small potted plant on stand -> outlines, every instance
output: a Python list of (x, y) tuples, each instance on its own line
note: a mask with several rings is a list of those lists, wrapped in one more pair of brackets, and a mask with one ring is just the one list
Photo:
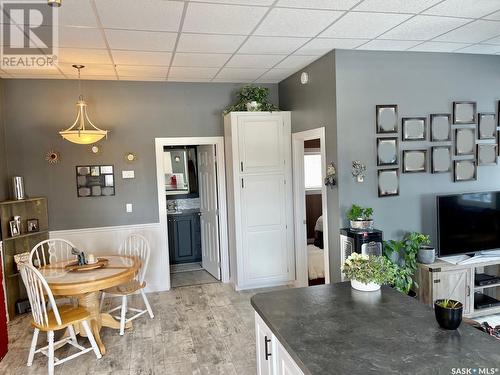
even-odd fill
[(460, 326), (462, 319), (463, 309), (463, 305), (461, 302), (449, 299), (441, 299), (435, 301), (434, 305), (435, 315), (437, 321), (442, 328), (449, 330), (456, 330)]
[(426, 264), (430, 264), (434, 263), (435, 259), (435, 248), (430, 245), (430, 239), (428, 235), (417, 233), (416, 238), (419, 244), (417, 255), (417, 259), (419, 263)]
[(373, 213), (373, 208), (366, 208), (353, 204), (349, 211), (347, 212), (347, 216), (350, 221), (350, 225), (351, 229), (356, 230), (369, 230), (373, 229), (373, 221), (372, 217)]
[(342, 267), (342, 271), (346, 277), (350, 279), (352, 288), (362, 291), (375, 291), (380, 289), (381, 285), (393, 283), (395, 275), (395, 267), (386, 257), (371, 256), (353, 253), (346, 259), (345, 263)]

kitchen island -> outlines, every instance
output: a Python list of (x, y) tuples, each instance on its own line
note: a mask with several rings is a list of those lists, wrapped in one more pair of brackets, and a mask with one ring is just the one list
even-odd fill
[(250, 300), (256, 312), (257, 374), (301, 375), (350, 374), (444, 374), (461, 373), (454, 369), (476, 369), (472, 374), (500, 374), (500, 341), (464, 323), (455, 331), (442, 330), (438, 325), (432, 309), (413, 298), (403, 295), (390, 287), (384, 287), (378, 292), (362, 292), (352, 289), (349, 282), (257, 294)]

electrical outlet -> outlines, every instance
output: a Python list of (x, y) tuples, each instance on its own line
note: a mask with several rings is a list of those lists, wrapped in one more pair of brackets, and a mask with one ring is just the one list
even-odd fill
[(126, 206), (126, 212), (129, 213), (133, 212), (133, 205), (131, 203), (127, 203)]

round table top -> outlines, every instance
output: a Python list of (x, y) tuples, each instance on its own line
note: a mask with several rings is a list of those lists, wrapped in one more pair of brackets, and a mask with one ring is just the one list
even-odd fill
[(105, 289), (122, 284), (133, 279), (139, 269), (141, 263), (139, 258), (131, 256), (109, 255), (99, 255), (98, 258), (104, 258), (108, 260), (107, 266), (95, 270), (79, 271), (69, 271), (64, 267), (70, 262), (58, 262), (39, 269), (49, 285), (54, 295), (61, 295), (66, 296), (79, 295), (92, 292), (96, 292)]

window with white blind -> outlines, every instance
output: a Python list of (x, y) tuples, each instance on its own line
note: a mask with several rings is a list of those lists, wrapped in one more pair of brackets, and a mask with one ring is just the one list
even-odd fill
[(321, 154), (319, 153), (308, 153), (304, 155), (304, 174), (305, 190), (321, 190), (322, 186)]

